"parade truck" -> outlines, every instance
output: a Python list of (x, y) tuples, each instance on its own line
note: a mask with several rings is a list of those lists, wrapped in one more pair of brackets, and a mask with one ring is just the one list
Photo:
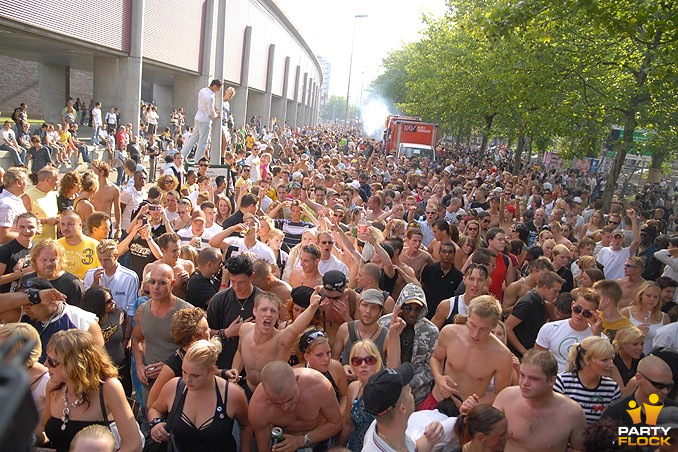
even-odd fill
[(387, 117), (386, 126), (384, 133), (385, 151), (398, 157), (403, 156), (410, 158), (414, 157), (427, 158), (433, 162), (436, 157), (436, 150), (438, 138), (439, 128), (438, 124), (422, 122), (421, 118), (393, 115)]

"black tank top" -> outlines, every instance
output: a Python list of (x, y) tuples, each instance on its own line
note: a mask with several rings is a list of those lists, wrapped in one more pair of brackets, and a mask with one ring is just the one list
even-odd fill
[(233, 419), (228, 417), (226, 410), (228, 394), (228, 382), (226, 383), (225, 394), (223, 399), (215, 376), (215, 388), (217, 400), (214, 416), (197, 427), (183, 412), (185, 397), (181, 397), (176, 413), (172, 421), (171, 429), (179, 446), (179, 450), (186, 451), (214, 452), (225, 451), (237, 451), (235, 440), (232, 435), (233, 425)]
[(100, 421), (85, 421), (69, 420), (64, 431), (61, 428), (63, 424), (60, 418), (50, 417), (47, 421), (45, 427), (45, 434), (50, 440), (53, 448), (55, 448), (57, 452), (68, 452), (70, 449), (71, 442), (76, 434), (83, 429), (91, 425), (99, 425), (108, 426), (108, 423), (102, 420)]

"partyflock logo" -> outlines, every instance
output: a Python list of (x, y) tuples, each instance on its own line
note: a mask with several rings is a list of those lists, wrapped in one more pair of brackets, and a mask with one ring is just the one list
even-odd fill
[(637, 406), (637, 402), (634, 400), (629, 401), (627, 412), (631, 418), (634, 426), (629, 427), (625, 426), (618, 427), (619, 445), (640, 446), (651, 446), (670, 445), (669, 441), (670, 427), (656, 427), (657, 419), (664, 405), (658, 405), (659, 397), (655, 394), (651, 394), (649, 397), (650, 404), (645, 403), (643, 406), (645, 413), (645, 422), (646, 426), (641, 426), (637, 427), (636, 425), (642, 423), (641, 414), (641, 407)]

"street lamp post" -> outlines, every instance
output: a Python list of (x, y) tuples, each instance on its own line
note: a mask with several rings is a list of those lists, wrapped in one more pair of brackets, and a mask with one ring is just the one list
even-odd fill
[(348, 79), (346, 100), (345, 121), (345, 125), (348, 125), (349, 111), (349, 103), (350, 91), (352, 68), (352, 64), (355, 38), (356, 24), (358, 18), (364, 18), (368, 17), (366, 14), (354, 15), (354, 25), (353, 29), (351, 50), (349, 66), (349, 72)]

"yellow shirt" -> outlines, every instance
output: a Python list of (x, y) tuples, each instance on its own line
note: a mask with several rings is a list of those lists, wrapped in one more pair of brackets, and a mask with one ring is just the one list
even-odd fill
[(96, 248), (99, 242), (91, 237), (84, 236), (82, 241), (78, 245), (74, 246), (69, 245), (63, 237), (57, 241), (66, 249), (66, 254), (63, 269), (82, 280), (88, 270), (101, 266), (96, 252)]
[(613, 322), (609, 322), (603, 318), (603, 333), (609, 337), (610, 341), (614, 340), (617, 331), (622, 328), (626, 326), (631, 326), (634, 324), (627, 318), (622, 316), (622, 318)]
[[(34, 186), (27, 190), (27, 194), (31, 200), (31, 211), (38, 215), (39, 219), (43, 220), (47, 218), (56, 218), (58, 215), (57, 194), (54, 190), (47, 193), (43, 192)], [(49, 238), (56, 240), (57, 238), (57, 234), (56, 225), (52, 226), (43, 223), (41, 234), (36, 235), (35, 240), (38, 241)]]

